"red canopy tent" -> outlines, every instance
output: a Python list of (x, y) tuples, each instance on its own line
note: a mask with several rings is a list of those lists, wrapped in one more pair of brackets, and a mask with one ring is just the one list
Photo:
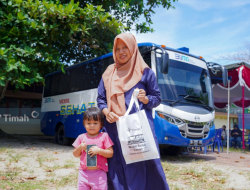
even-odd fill
[[(226, 108), (229, 103), (229, 102), (234, 104), (235, 106), (243, 108), (242, 109), (242, 113), (244, 113), (244, 110), (246, 108), (250, 107), (250, 65), (244, 62), (240, 62), (242, 63), (231, 64), (224, 67), (227, 68), (228, 72), (228, 77), (231, 78), (230, 81), (229, 86), (224, 86), (223, 84), (219, 84), (213, 85), (213, 89), (214, 103), (215, 107), (219, 109)], [(243, 115), (242, 121), (243, 125), (242, 127), (243, 131), (243, 149), (245, 149), (244, 142), (244, 114)], [(227, 95), (228, 91), (228, 87), (230, 91), (230, 97), (228, 103), (228, 97)], [(245, 90), (246, 87), (246, 92)]]

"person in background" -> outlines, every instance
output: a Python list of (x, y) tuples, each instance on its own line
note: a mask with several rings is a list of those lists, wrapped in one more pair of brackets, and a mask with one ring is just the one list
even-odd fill
[(223, 124), (222, 129), (221, 138), (223, 146), (226, 146), (227, 136), (226, 130), (226, 126), (224, 125)]
[(242, 132), (239, 128), (238, 125), (237, 126), (235, 123), (234, 128), (231, 132), (230, 143), (230, 147), (232, 147), (232, 141), (235, 140), (236, 140), (237, 145), (236, 143), (236, 145), (240, 148), (241, 148)]

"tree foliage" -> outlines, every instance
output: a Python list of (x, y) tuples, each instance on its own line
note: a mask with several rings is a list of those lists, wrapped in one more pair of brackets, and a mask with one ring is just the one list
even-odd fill
[[(126, 26), (125, 30), (129, 31), (132, 29), (136, 30), (136, 32), (141, 33), (153, 32), (154, 31), (152, 27), (151, 28), (152, 21), (152, 17), (155, 13), (154, 9), (157, 7), (162, 7), (166, 9), (167, 10), (171, 8), (175, 8), (172, 3), (179, 0), (104, 0), (106, 1), (100, 0), (77, 0), (82, 8), (86, 7), (86, 4), (93, 4), (94, 6), (101, 5), (105, 11), (110, 13), (114, 15), (115, 19), (120, 21)], [(71, 0), (61, 0), (59, 1), (63, 3), (67, 3)]]
[[(139, 33), (145, 33), (154, 31), (151, 26), (152, 22), (152, 17), (154, 13), (155, 8), (161, 6), (166, 9), (173, 8), (172, 3), (178, 0), (144, 0), (146, 1), (140, 0), (104, 0), (106, 1), (100, 0), (75, 0), (75, 2), (79, 2), (79, 6), (86, 9), (87, 4), (92, 4), (96, 6), (102, 5), (102, 8), (107, 12), (113, 15), (116, 20), (121, 22), (125, 26), (123, 31), (128, 31), (135, 30)], [(75, 62), (79, 62), (85, 60), (86, 58), (93, 57), (99, 53), (103, 51), (93, 52), (93, 48), (87, 48), (80, 52), (77, 47), (73, 46), (64, 46), (60, 51), (61, 61), (66, 62), (74, 61)], [(112, 44), (108, 44), (113, 42), (114, 36), (104, 30), (102, 36), (100, 38), (104, 39), (99, 41), (105, 43), (101, 46), (112, 47)], [(63, 4), (70, 2), (70, 0), (59, 0)], [(58, 0), (54, 0), (56, 3)], [(107, 53), (108, 51), (104, 52)]]
[(93, 55), (99, 55), (107, 52), (111, 49), (114, 36), (121, 32), (123, 25), (103, 9), (102, 6), (95, 6), (88, 4), (83, 8), (73, 1), (66, 4), (55, 3), (51, 1), (45, 0), (41, 1), (37, 0), (0, 0), (0, 85), (5, 86), (9, 80), (17, 88), (24, 88), (24, 85), (29, 85), (35, 82), (43, 82), (44, 75), (61, 68), (63, 70), (64, 63), (69, 63), (68, 55), (72, 53), (78, 54), (85, 53), (85, 59)]

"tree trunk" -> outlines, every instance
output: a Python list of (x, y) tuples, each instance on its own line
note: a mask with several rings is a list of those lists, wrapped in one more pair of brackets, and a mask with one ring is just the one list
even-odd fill
[(9, 83), (9, 81), (6, 82), (4, 87), (2, 86), (0, 86), (0, 102), (1, 100), (2, 99), (3, 99), (8, 85)]

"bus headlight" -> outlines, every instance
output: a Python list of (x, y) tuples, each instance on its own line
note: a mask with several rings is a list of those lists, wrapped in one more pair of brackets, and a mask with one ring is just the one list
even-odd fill
[(214, 124), (214, 120), (212, 120), (208, 122), (207, 125), (208, 128), (212, 128)]
[(169, 115), (165, 113), (159, 112), (157, 110), (157, 114), (162, 118), (173, 124), (178, 125), (179, 125), (184, 123), (185, 122), (180, 119), (176, 117)]

